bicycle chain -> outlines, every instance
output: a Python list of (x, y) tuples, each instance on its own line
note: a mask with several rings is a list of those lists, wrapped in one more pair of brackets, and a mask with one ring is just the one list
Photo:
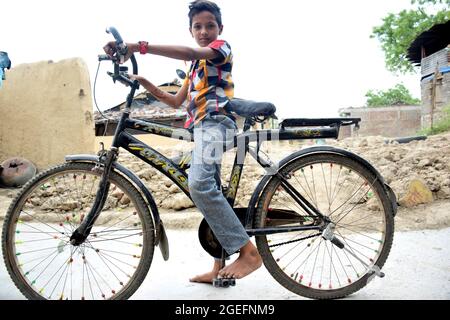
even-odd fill
[(318, 233), (313, 235), (312, 235), (298, 239), (285, 242), (273, 245), (270, 245), (269, 248), (275, 247), (279, 246), (296, 242), (308, 239), (322, 235), (322, 233)]

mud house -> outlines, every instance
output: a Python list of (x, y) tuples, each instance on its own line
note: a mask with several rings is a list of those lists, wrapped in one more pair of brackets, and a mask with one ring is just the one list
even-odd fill
[(422, 128), (430, 128), (444, 116), (446, 108), (450, 108), (450, 20), (445, 23), (436, 25), (419, 35), (412, 43), (408, 49), (407, 59), (413, 64), (421, 67), (421, 87), (422, 109)]
[(93, 153), (95, 149), (94, 122), (92, 111), (92, 99), (88, 68), (83, 60), (76, 58), (57, 62), (49, 61), (44, 61), (14, 66), (9, 70), (7, 79), (0, 90), (0, 162), (12, 157), (23, 157), (34, 163), (40, 169), (63, 162), (65, 155), (79, 153)]

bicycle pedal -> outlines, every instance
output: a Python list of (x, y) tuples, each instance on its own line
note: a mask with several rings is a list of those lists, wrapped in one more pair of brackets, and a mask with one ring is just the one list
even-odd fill
[(219, 287), (222, 288), (227, 288), (231, 286), (235, 286), (236, 284), (236, 279), (234, 278), (217, 278), (213, 279), (213, 286), (217, 288)]

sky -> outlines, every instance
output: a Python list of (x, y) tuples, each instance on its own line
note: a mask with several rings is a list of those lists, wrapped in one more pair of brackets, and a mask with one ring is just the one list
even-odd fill
[[(397, 76), (386, 70), (384, 56), (378, 40), (369, 38), (373, 27), (380, 25), (387, 14), (411, 7), (410, 0), (324, 0), (320, 1), (276, 0), (216, 0), (221, 8), (224, 28), (221, 38), (229, 42), (232, 48), (234, 57), (233, 76), (236, 97), (259, 101), (270, 101), (276, 105), (278, 118), (337, 117), (339, 108), (362, 107), (366, 102), (365, 94), (369, 90), (386, 90), (402, 82), (416, 98), (420, 98), (420, 73)], [(169, 44), (196, 47), (195, 42), (189, 32), (189, 24), (187, 16), (189, 0), (130, 0), (126, 1), (104, 0), (13, 0), (2, 4), (0, 39), (0, 51), (7, 51), (14, 67), (20, 64), (49, 60), (56, 61), (80, 56), (89, 68), (92, 90), (98, 63), (97, 55), (102, 53), (102, 46), (113, 38), (104, 31), (111, 25), (117, 28), (125, 42), (147, 41), (153, 44)], [(187, 70), (189, 63), (152, 55), (141, 56), (137, 54), (139, 73), (157, 85), (172, 81), (177, 77), (176, 68)], [(124, 101), (129, 90), (119, 84), (115, 84), (105, 73), (113, 69), (110, 62), (102, 62), (96, 86), (96, 100), (101, 111), (110, 108)]]

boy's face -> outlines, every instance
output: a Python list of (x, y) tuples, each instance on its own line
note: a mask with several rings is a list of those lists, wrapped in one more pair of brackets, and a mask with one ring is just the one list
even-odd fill
[(190, 31), (195, 40), (200, 47), (205, 47), (218, 38), (222, 31), (223, 26), (219, 26), (214, 15), (208, 11), (203, 11), (193, 16)]

